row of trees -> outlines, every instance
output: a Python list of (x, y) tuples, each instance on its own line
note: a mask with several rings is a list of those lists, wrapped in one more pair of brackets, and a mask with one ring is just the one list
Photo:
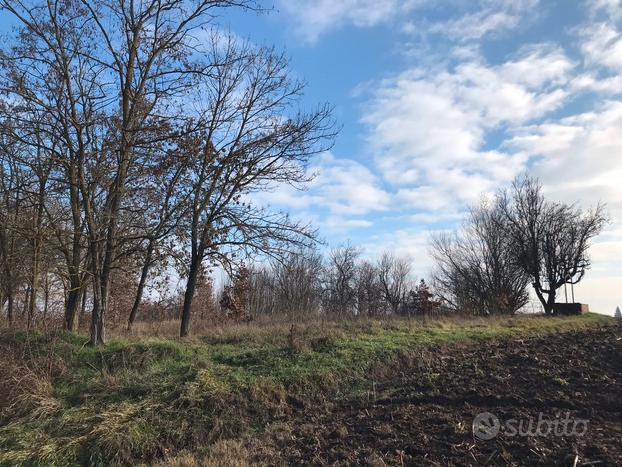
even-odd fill
[[(245, 322), (261, 316), (273, 316), (277, 319), (298, 320), (323, 316), (335, 319), (358, 317), (407, 316), (436, 316), (445, 309), (422, 278), (418, 283), (412, 277), (412, 262), (407, 258), (385, 253), (376, 261), (363, 260), (361, 251), (349, 245), (335, 248), (323, 256), (318, 249), (308, 248), (291, 253), (278, 260), (239, 266), (223, 283), (216, 284), (212, 276), (205, 274), (198, 277), (190, 313), (198, 319), (210, 322)], [(163, 276), (150, 279), (149, 292), (138, 308), (135, 319), (152, 323), (180, 319), (185, 289), (175, 287), (175, 283)], [(117, 328), (123, 326), (134, 299), (140, 278), (136, 271), (128, 274), (115, 274), (110, 299), (110, 319)], [(39, 312), (38, 318), (44, 320), (46, 316)], [(164, 293), (154, 294), (156, 290)]]
[(310, 249), (294, 253), (265, 267), (241, 268), (222, 294), (225, 298), (218, 301), (210, 282), (204, 307), (217, 311), (220, 307), (250, 316), (270, 314), (351, 316), (426, 315), (442, 312), (458, 312), (476, 315), (513, 314), (523, 309), (530, 300), (530, 286), (547, 314), (554, 313), (558, 290), (566, 284), (577, 284), (591, 266), (588, 251), (591, 241), (608, 222), (603, 204), (585, 212), (576, 206), (547, 200), (539, 181), (527, 175), (516, 179), (510, 188), (499, 192), (494, 198), (472, 207), (459, 230), (437, 234), (432, 238), (431, 251), (435, 264), (431, 291), (423, 279), (416, 287), (412, 277), (412, 262), (407, 258), (384, 252), (376, 262), (362, 259), (361, 250), (349, 245), (334, 249), (324, 257), (316, 250)]
[(299, 108), (304, 85), (289, 76), (286, 58), (274, 50), (242, 42), (213, 28), (213, 21), (224, 9), (258, 7), (252, 0), (75, 0), (0, 0), (0, 9), (9, 14), (16, 28), (0, 49), (0, 247), (0, 305), (12, 321), (19, 305), (30, 319), (52, 290), (62, 291), (66, 329), (76, 329), (80, 306), (90, 309), (92, 345), (105, 342), (105, 320), (110, 311), (115, 277), (138, 275), (138, 287), (130, 310), (130, 324), (135, 318), (148, 278), (173, 267), (186, 279), (180, 335), (189, 333), (192, 303), (199, 279), (213, 263), (232, 271), (241, 258), (258, 253), (278, 258), (314, 242), (315, 232), (306, 225), (294, 222), (285, 214), (268, 211), (252, 203), (253, 193), (284, 183), (298, 186), (307, 182), (306, 165), (311, 156), (330, 147), (334, 133), (330, 107), (322, 106), (307, 113)]
[(266, 267), (249, 269), (247, 290), (248, 312), (252, 315), (279, 314), (302, 315), (328, 315), (336, 317), (360, 316), (405, 315), (409, 316), (433, 314), (441, 310), (441, 305), (433, 296), (424, 280), (416, 284), (412, 278), (412, 262), (407, 258), (397, 256), (391, 253), (384, 253), (375, 263), (361, 258), (361, 250), (349, 245), (331, 250), (325, 259), (316, 251), (299, 252), (291, 255), (283, 262), (276, 262)]
[(583, 278), (590, 265), (588, 250), (592, 239), (601, 231), (608, 221), (604, 206), (599, 204), (595, 209), (585, 211), (573, 204), (549, 201), (544, 197), (542, 185), (537, 179), (527, 176), (517, 178), (509, 189), (501, 191), (491, 200), (471, 209), (465, 222), (460, 230), (451, 234), (440, 234), (433, 239), (432, 253), (437, 265), (434, 279), (435, 289), (445, 302), (457, 309), (479, 311), (488, 314), (517, 312), (529, 301), (529, 284), (548, 315), (554, 313), (558, 290), (566, 284), (576, 284)]

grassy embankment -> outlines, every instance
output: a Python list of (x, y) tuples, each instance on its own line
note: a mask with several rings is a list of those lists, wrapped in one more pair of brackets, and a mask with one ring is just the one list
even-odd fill
[(0, 353), (3, 363), (0, 372), (0, 465), (106, 465), (120, 463), (150, 462), (178, 451), (208, 445), (216, 440), (252, 435), (296, 406), (326, 398), (334, 399), (360, 396), (370, 388), (375, 369), (394, 367), (404, 360), (396, 357), (407, 354), (416, 359), (417, 352), (436, 344), (479, 341), (514, 336), (526, 336), (603, 325), (611, 322), (612, 318), (590, 314), (565, 318), (519, 317), (503, 319), (444, 320), (423, 322), (400, 320), (301, 324), (292, 335), (286, 325), (241, 325), (215, 329), (205, 335), (185, 342), (174, 339), (118, 338), (101, 348), (89, 347), (85, 336), (63, 333), (51, 335), (4, 331), (0, 333)]

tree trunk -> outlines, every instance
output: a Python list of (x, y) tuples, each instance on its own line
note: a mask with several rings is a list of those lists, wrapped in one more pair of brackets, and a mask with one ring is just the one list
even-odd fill
[(32, 273), (31, 280), (31, 291), (28, 303), (27, 322), (27, 328), (30, 329), (34, 315), (38, 290), (39, 268), (39, 258), (37, 242), (36, 240), (33, 255)]
[[(91, 335), (90, 344), (96, 346), (104, 344), (104, 337), (101, 333), (103, 329), (104, 310), (102, 302), (102, 280), (100, 258), (101, 258), (97, 242), (97, 237), (91, 233), (89, 240), (89, 246), (91, 258), (92, 288), (93, 299), (92, 302), (92, 309), (90, 331)], [(94, 228), (91, 232), (96, 232)]]
[(83, 322), (84, 319), (86, 315), (86, 307), (87, 297), (88, 287), (85, 285), (82, 292), (81, 297), (81, 307), (78, 321), (78, 325), (79, 327), (79, 322)]
[(135, 300), (132, 307), (128, 321), (128, 326), (127, 328), (128, 332), (131, 332), (133, 324), (136, 318), (139, 306), (140, 306), (144, 289), (148, 275), (151, 265), (154, 241), (151, 239), (147, 248), (145, 261), (142, 268), (141, 275), (136, 294)]
[(22, 321), (27, 315), (30, 301), (30, 296), (32, 288), (31, 289), (31, 284), (28, 284), (25, 294), (24, 301), (22, 305), (21, 312), (21, 317)]
[(191, 308), (201, 263), (201, 255), (193, 255), (190, 266), (186, 288), (184, 298), (182, 313), (180, 333), (180, 337), (186, 337), (189, 332), (190, 317), (191, 313)]
[(44, 290), (44, 299), (43, 314), (43, 318), (44, 322), (47, 317), (49, 305), (49, 291), (50, 293), (49, 284), (49, 275), (46, 271), (45, 277)]
[(552, 286), (551, 288), (552, 290), (549, 292), (547, 301), (547, 305), (544, 311), (548, 314), (554, 314), (554, 310), (556, 301), (556, 294), (555, 289), (554, 291)]
[(103, 342), (100, 336), (100, 332), (101, 328), (100, 324), (101, 316), (100, 317), (101, 309), (101, 286), (99, 280), (96, 275), (93, 279), (93, 297), (92, 312), (90, 334), (91, 332), (90, 343), (91, 345), (96, 346), (104, 343)]
[(41, 231), (41, 226), (43, 221), (44, 209), (46, 178), (42, 178), (39, 185), (37, 213), (33, 229), (33, 235), (32, 272), (31, 280), (32, 288), (28, 308), (28, 328), (30, 328), (34, 315), (39, 286), (39, 275), (41, 250), (42, 246)]
[(127, 170), (127, 160), (123, 156), (119, 169), (111, 196), (111, 200), (107, 212), (108, 222), (103, 261), (101, 269), (101, 274), (98, 279), (100, 288), (99, 298), (100, 302), (98, 322), (98, 337), (100, 345), (105, 343), (105, 320), (108, 310), (111, 275), (116, 248), (117, 234), (117, 219), (121, 198), (124, 188), (123, 182), (125, 178)]
[(72, 283), (71, 288), (69, 292), (66, 304), (65, 315), (65, 329), (73, 332), (77, 331), (78, 327), (77, 311), (79, 303), (80, 295), (80, 290), (76, 288), (76, 285)]
[(99, 315), (99, 320), (97, 321), (98, 331), (98, 344), (102, 345), (106, 343), (105, 328), (105, 319), (107, 314), (109, 301), (109, 292), (110, 276), (106, 275), (101, 284), (101, 293), (99, 298), (100, 302)]
[(533, 287), (537, 297), (539, 300), (545, 312), (545, 314), (550, 314), (551, 312), (549, 308), (548, 301), (544, 296), (540, 286), (539, 283), (532, 283)]
[(83, 285), (80, 275), (80, 270), (82, 227), (82, 223), (78, 185), (78, 179), (75, 162), (69, 167), (70, 193), (73, 226), (71, 255), (67, 258), (69, 277), (70, 290), (67, 299), (65, 313), (65, 328), (70, 331), (74, 332), (78, 330), (79, 320), (77, 315), (81, 292)]
[(7, 296), (7, 317), (9, 322), (9, 326), (12, 327), (14, 318), (14, 300), (12, 291), (9, 291), (8, 295)]

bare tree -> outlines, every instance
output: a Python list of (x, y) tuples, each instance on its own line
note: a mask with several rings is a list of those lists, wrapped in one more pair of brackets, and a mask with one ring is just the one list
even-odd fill
[(432, 242), (432, 255), (436, 263), (436, 270), (434, 274), (434, 285), (437, 293), (453, 308), (475, 314), (511, 314), (521, 309), (528, 301), (528, 277), (513, 259), (509, 237), (505, 234), (503, 213), (498, 207), (484, 203), (471, 209), (469, 215), (457, 233), (442, 233), (435, 236)]
[(274, 275), (274, 288), (273, 293), (276, 299), (276, 307), (278, 311), (292, 316), (312, 315), (319, 312), (321, 304), (321, 289), (322, 257), (318, 252), (312, 249), (296, 251), (287, 256), (284, 261), (274, 261), (272, 268)]
[(308, 316), (319, 313), (321, 309), (323, 261), (322, 256), (314, 249), (302, 249), (291, 253), (279, 260), (272, 260), (270, 264), (252, 268), (250, 270), (248, 297), (250, 311), (252, 315), (282, 314), (288, 316), (290, 320), (296, 317)]
[[(46, 2), (19, 0), (14, 2), (1, 1), (0, 5), (13, 16), (19, 27), (14, 41), (9, 43), (1, 55), (2, 77), (2, 88), (12, 101), (13, 124), (10, 129), (12, 138), (34, 152), (41, 151), (47, 154), (54, 163), (54, 192), (58, 194), (57, 207), (69, 206), (71, 225), (63, 220), (54, 229), (58, 245), (66, 260), (69, 289), (66, 306), (66, 327), (75, 329), (75, 318), (82, 287), (81, 279), (86, 267), (83, 241), (85, 220), (94, 223), (92, 212), (81, 211), (86, 198), (96, 191), (95, 186), (86, 186), (85, 175), (93, 172), (100, 153), (100, 136), (104, 127), (100, 121), (100, 115), (106, 100), (98, 80), (103, 68), (97, 61), (90, 60), (89, 55), (94, 49), (94, 41), (89, 22), (84, 20), (86, 12), (75, 3), (54, 1)], [(91, 228), (91, 242), (95, 247), (99, 241), (98, 233)], [(91, 253), (91, 264), (99, 258)]]
[(326, 149), (333, 136), (331, 111), (327, 106), (306, 114), (298, 110), (297, 105), (303, 89), (303, 84), (289, 78), (286, 59), (272, 50), (238, 43), (231, 37), (213, 35), (205, 58), (208, 63), (220, 64), (196, 84), (197, 129), (183, 141), (186, 154), (190, 212), (183, 224), (185, 236), (183, 240), (190, 255), (180, 334), (185, 337), (189, 333), (190, 311), (199, 270), (204, 260), (220, 264), (230, 271), (244, 257), (255, 254), (282, 257), (291, 251), (312, 244), (314, 232), (305, 225), (294, 222), (285, 214), (273, 212), (252, 203), (252, 194), (285, 183), (299, 186), (308, 180), (305, 168), (310, 156)]
[(357, 304), (358, 314), (362, 316), (378, 316), (386, 312), (385, 306), (383, 289), (379, 279), (379, 272), (377, 267), (369, 261), (362, 261), (357, 270), (356, 286), (357, 290)]
[(256, 266), (250, 269), (249, 286), (249, 311), (252, 316), (271, 315), (276, 313), (278, 301), (275, 292), (275, 277), (274, 272), (271, 267), (264, 265), (260, 267)]
[(95, 294), (99, 306), (94, 306), (92, 336), (98, 342), (104, 340), (104, 316), (106, 311), (110, 280), (119, 241), (117, 224), (124, 197), (135, 170), (140, 170), (144, 157), (149, 157), (149, 149), (156, 143), (175, 136), (176, 127), (171, 124), (171, 134), (162, 136), (162, 129), (181, 116), (171, 109), (178, 108), (197, 81), (218, 66), (218, 62), (193, 60), (196, 48), (193, 34), (212, 20), (214, 9), (231, 6), (243, 6), (250, 3), (243, 0), (171, 0), (167, 2), (127, 2), (123, 0), (81, 0), (88, 11), (105, 51), (100, 62), (104, 63), (109, 76), (114, 77), (110, 95), (119, 95), (120, 105), (112, 110), (114, 138), (112, 148), (115, 159), (103, 209), (105, 241), (98, 259), (91, 260), (100, 291)]
[(406, 258), (400, 258), (389, 252), (384, 252), (378, 262), (377, 267), (379, 281), (385, 302), (389, 305), (391, 312), (398, 315), (402, 310), (410, 284), (411, 262)]
[(17, 159), (12, 141), (6, 141), (6, 134), (3, 134), (0, 155), (0, 264), (1, 271), (0, 280), (0, 310), (6, 305), (9, 324), (13, 323), (16, 312), (16, 302), (19, 286), (27, 275), (24, 267), (27, 257), (27, 249), (23, 238), (20, 234), (20, 227), (27, 217), (24, 215), (28, 182), (22, 166)]
[(324, 307), (326, 311), (339, 315), (355, 314), (356, 310), (357, 289), (356, 288), (357, 266), (357, 260), (361, 253), (359, 249), (349, 244), (331, 250), (328, 256), (327, 264), (325, 268), (324, 291)]
[(595, 209), (584, 211), (574, 204), (570, 205), (546, 200), (542, 192), (542, 185), (537, 179), (527, 176), (520, 176), (514, 182), (510, 190), (501, 192), (498, 197), (498, 206), (504, 216), (503, 229), (508, 238), (514, 261), (531, 280), (536, 294), (547, 314), (553, 313), (556, 301), (556, 291), (566, 283), (576, 284), (583, 278), (591, 263), (588, 252), (592, 239), (601, 232), (608, 221), (603, 204), (599, 204)]
[[(66, 326), (75, 327), (75, 312), (83, 287), (81, 279), (87, 266), (92, 284), (92, 313), (91, 340), (94, 345), (105, 342), (105, 319), (113, 269), (127, 240), (123, 235), (133, 229), (120, 225), (121, 219), (132, 217), (131, 192), (142, 188), (143, 169), (156, 147), (177, 138), (179, 128), (175, 123), (188, 117), (184, 110), (188, 92), (200, 77), (208, 75), (217, 64), (193, 59), (197, 52), (196, 34), (213, 19), (217, 9), (232, 6), (250, 6), (252, 2), (244, 0), (182, 0), (135, 2), (120, 0), (80, 0), (76, 1), (0, 0), (0, 6), (12, 15), (18, 26), (16, 37), (2, 52), (2, 88), (16, 104), (18, 129), (14, 133), (24, 144), (47, 150), (64, 172), (62, 180), (66, 188), (73, 221), (69, 241), (61, 241), (67, 258), (70, 287), (67, 303)], [(30, 137), (37, 122), (36, 138)]]

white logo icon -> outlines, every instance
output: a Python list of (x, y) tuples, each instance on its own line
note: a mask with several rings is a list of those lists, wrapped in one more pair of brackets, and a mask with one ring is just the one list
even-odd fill
[(490, 440), (496, 437), (499, 433), (501, 426), (499, 418), (495, 415), (488, 412), (478, 414), (474, 419), (472, 427), (474, 436), (481, 440)]

